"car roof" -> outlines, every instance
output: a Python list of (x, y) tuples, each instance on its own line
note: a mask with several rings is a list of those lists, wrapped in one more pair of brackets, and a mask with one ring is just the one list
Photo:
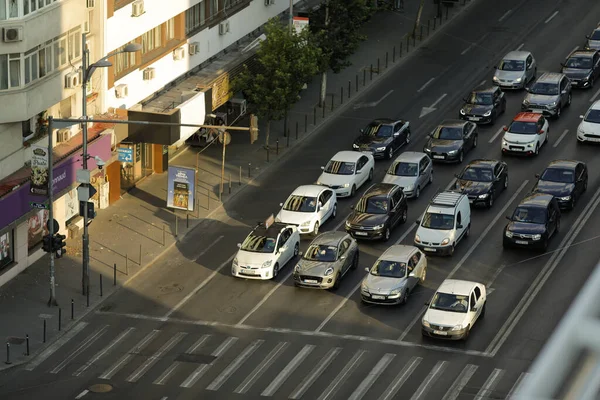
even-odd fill
[(325, 245), (338, 246), (339, 242), (348, 236), (348, 234), (342, 231), (329, 231), (319, 234), (311, 243), (311, 245)]
[(528, 56), (532, 54), (531, 53), (527, 51), (523, 51), (517, 50), (519, 51), (512, 51), (506, 54), (503, 58), (503, 60), (521, 60), (525, 61)]
[(475, 159), (477, 160), (472, 160), (465, 168), (465, 169), (469, 167), (477, 168), (482, 167), (493, 167), (499, 162), (498, 160), (488, 159)]
[(388, 183), (377, 183), (369, 187), (362, 197), (365, 198), (365, 197), (382, 196), (386, 196), (396, 188), (398, 187), (397, 185)]
[(553, 72), (546, 72), (542, 74), (541, 74), (536, 81), (536, 83), (540, 82), (553, 83), (558, 83), (565, 75), (561, 73)]
[(534, 206), (545, 207), (549, 204), (553, 197), (553, 196), (549, 194), (539, 193), (533, 193), (525, 197), (519, 204), (519, 206)]
[(334, 155), (331, 159), (331, 160), (343, 162), (356, 162), (360, 157), (365, 155), (365, 153), (349, 150), (351, 151), (340, 151)]
[(597, 54), (597, 50), (589, 49), (591, 50), (579, 49), (574, 51), (567, 57), (569, 58), (574, 56), (581, 57), (583, 56), (588, 57), (592, 57), (596, 52)]
[(382, 259), (386, 259), (386, 257), (392, 257), (407, 260), (410, 256), (417, 248), (413, 246), (401, 245), (392, 245), (378, 258)]
[(549, 164), (547, 168), (556, 168), (571, 169), (575, 169), (575, 168), (580, 162), (581, 161), (573, 160), (554, 160)]
[(522, 122), (538, 122), (538, 121), (543, 115), (539, 113), (527, 112), (522, 112), (520, 113), (519, 113), (514, 117), (513, 122), (515, 121)]
[(324, 188), (324, 186), (318, 185), (303, 185), (298, 187), (293, 191), (291, 195), (306, 196), (311, 196), (315, 197), (319, 195)]
[(259, 225), (251, 232), (257, 235), (264, 236), (274, 238), (276, 238), (283, 229), (290, 225), (285, 224), (276, 222), (276, 223), (271, 224), (267, 229), (263, 223)]
[(398, 121), (393, 119), (387, 118), (377, 118), (370, 122), (369, 125), (373, 126), (374, 125), (389, 125), (394, 123)]
[(468, 296), (473, 288), (480, 283), (463, 280), (447, 279), (442, 282), (437, 291), (438, 292), (447, 293)]
[(426, 153), (408, 151), (400, 154), (394, 161), (394, 163), (397, 162), (401, 161), (408, 162), (418, 162), (422, 159), (425, 154)]
[(458, 119), (446, 119), (439, 124), (439, 126), (450, 127), (462, 127), (468, 122)]
[(491, 86), (489, 87), (478, 89), (474, 89), (473, 88), (472, 93), (487, 93), (491, 94), (495, 92), (497, 90), (499, 90), (499, 87), (495, 86)]

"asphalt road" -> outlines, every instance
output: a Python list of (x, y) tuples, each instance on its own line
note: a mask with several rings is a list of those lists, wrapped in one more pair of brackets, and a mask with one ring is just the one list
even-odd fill
[[(247, 281), (230, 277), (230, 264), (237, 247), (254, 224), (267, 218), (297, 185), (315, 182), (324, 163), (338, 150), (349, 149), (358, 129), (376, 117), (400, 117), (410, 119), (414, 137), (407, 149), (421, 151), (427, 134), (443, 119), (456, 118), (462, 97), (474, 86), (490, 84), (494, 66), (507, 51), (520, 48), (532, 51), (538, 62), (538, 73), (558, 70), (564, 58), (600, 20), (600, 4), (596, 1), (478, 0), (417, 51), (405, 59), (381, 81), (280, 164), (277, 169), (243, 192), (223, 213), (181, 243), (130, 286), (107, 300), (102, 309), (84, 321), (78, 330), (24, 368), (3, 376), (2, 399), (28, 399), (38, 395), (55, 399), (193, 399), (283, 398), (306, 399), (467, 399), (506, 398), (519, 381), (600, 258), (596, 230), (600, 217), (594, 212), (600, 202), (598, 147), (577, 145), (575, 136), (580, 114), (585, 112), (600, 90), (577, 91), (560, 120), (550, 120), (550, 139), (537, 158), (502, 157), (499, 130), (519, 111), (524, 92), (507, 92), (507, 111), (493, 127), (480, 127), (479, 146), (465, 158), (505, 158), (509, 166), (509, 187), (490, 210), (473, 210), (471, 236), (459, 244), (452, 258), (430, 257), (426, 283), (412, 294), (406, 307), (378, 307), (361, 304), (357, 290), (368, 266), (392, 243), (412, 244), (416, 220), (435, 191), (448, 187), (461, 165), (434, 165), (435, 183), (423, 190), (420, 199), (409, 202), (409, 222), (395, 230), (389, 243), (361, 243), (360, 268), (348, 274), (337, 292), (296, 289), (290, 279), (293, 263), (284, 268), (274, 282)], [(589, 188), (574, 211), (563, 213), (562, 228), (546, 254), (502, 250), (503, 219), (534, 184), (535, 176), (553, 159), (580, 159), (589, 165)], [(421, 338), (419, 323), (426, 301), (441, 282), (448, 277), (484, 282), (490, 291), (486, 319), (477, 323), (467, 343), (448, 343)], [(339, 200), (337, 218), (321, 227), (325, 230), (343, 229), (344, 218), (355, 200)], [(389, 162), (376, 163), (375, 181), (381, 181)], [(98, 383), (113, 386), (109, 393), (85, 392)], [(420, 119), (422, 108), (436, 103), (436, 110)], [(377, 107), (360, 107), (386, 96)]]

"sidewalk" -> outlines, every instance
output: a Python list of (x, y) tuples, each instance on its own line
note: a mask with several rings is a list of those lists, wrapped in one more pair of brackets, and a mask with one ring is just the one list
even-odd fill
[[(49, 308), (46, 304), (49, 297), (48, 257), (44, 257), (0, 289), (0, 312), (3, 318), (0, 328), (0, 337), (11, 344), (11, 364), (0, 363), (0, 370), (26, 362), (66, 331), (76, 321), (100, 304), (102, 300), (139, 274), (202, 222), (216, 218), (222, 210), (219, 192), (222, 147), (218, 144), (205, 148), (199, 155), (197, 149), (187, 149), (170, 162), (174, 165), (198, 167), (197, 180), (198, 207), (193, 213), (173, 212), (166, 209), (167, 174), (163, 173), (149, 176), (109, 209), (100, 210), (90, 226), (90, 305), (81, 293), (81, 250), (80, 238), (69, 240), (66, 256), (56, 261), (57, 300), (62, 311), (61, 332), (59, 332), (59, 308)], [(231, 142), (227, 147), (224, 195), (221, 201), (226, 202), (246, 185), (252, 184), (257, 176), (276, 166), (276, 161), (346, 107), (348, 102), (356, 96), (356, 77), (359, 76), (359, 94), (370, 86), (370, 64), (375, 68), (379, 57), (381, 73), (385, 70), (385, 59), (388, 52), (388, 68), (392, 67), (393, 49), (395, 45), (395, 62), (399, 60), (399, 46), (402, 41), (406, 55), (406, 34), (413, 30), (418, 7), (418, 3), (407, 1), (404, 13), (388, 11), (379, 12), (365, 25), (364, 32), (368, 37), (351, 59), (352, 65), (340, 73), (328, 75), (328, 98), (324, 119), (323, 109), (317, 107), (320, 83), (317, 76), (302, 93), (302, 97), (290, 113), (289, 137), (284, 136), (283, 121), (271, 122), (271, 150), (268, 163), (262, 134), (254, 145), (250, 145), (248, 133), (233, 133)], [(435, 4), (427, 0), (421, 18), (426, 40), (427, 20), (432, 21), (436, 11)], [(25, 343), (17, 343), (27, 335), (30, 339), (30, 357), (24, 356)], [(462, 1), (449, 12), (450, 18), (463, 9)], [(46, 320), (46, 344), (42, 343), (44, 320)], [(5, 361), (6, 353), (4, 349), (0, 353), (0, 361)], [(113, 269), (116, 264), (116, 285), (113, 284)], [(366, 84), (363, 88), (362, 76), (366, 68)], [(344, 91), (343, 106), (340, 101), (342, 86)], [(351, 87), (350, 100), (347, 95), (349, 81)], [(261, 121), (259, 128), (264, 132), (265, 124)], [(332, 97), (334, 102), (334, 111), (330, 110)], [(102, 279), (103, 297), (99, 296)], [(71, 318), (71, 304), (73, 300), (73, 321)], [(373, 82), (381, 74), (374, 73)], [(279, 153), (275, 150), (279, 139)], [(417, 34), (416, 45), (420, 42)]]

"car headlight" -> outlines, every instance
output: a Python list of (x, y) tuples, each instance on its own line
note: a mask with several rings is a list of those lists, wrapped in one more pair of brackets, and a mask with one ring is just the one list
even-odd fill
[(502, 142), (503, 147), (504, 146), (508, 146), (508, 142), (504, 140)]
[(272, 260), (267, 260), (269, 261), (265, 261), (262, 265), (262, 268), (269, 268), (272, 264)]
[(441, 245), (447, 245), (450, 241), (450, 239), (448, 238), (446, 238), (442, 240)]
[(347, 220), (346, 219), (345, 225), (348, 229), (351, 225), (349, 221)]
[(505, 233), (505, 236), (509, 238), (512, 238), (513, 237), (513, 233), (507, 230)]
[(369, 293), (368, 287), (364, 284), (366, 283), (362, 283), (361, 286), (361, 291), (365, 293)]
[(557, 105), (557, 101), (554, 101), (550, 103), (549, 102), (548, 106), (553, 107), (555, 107)]
[(348, 188), (350, 185), (350, 183), (346, 183), (342, 185), (344, 188)]
[(454, 155), (458, 153), (458, 150), (452, 150), (448, 152), (448, 155)]
[(423, 150), (425, 153), (430, 153), (431, 151), (431, 149), (427, 147), (424, 147)]
[(417, 243), (421, 243), (420, 237), (419, 235), (415, 235), (415, 237), (414, 241)]
[(541, 234), (536, 234), (532, 236), (532, 238), (534, 241), (541, 240), (542, 236)]
[(497, 76), (493, 76), (493, 81), (496, 82), (498, 81), (498, 77)]
[(528, 147), (533, 148), (536, 143), (535, 140), (534, 142), (528, 143), (527, 142), (526, 147)]
[(477, 197), (480, 199), (484, 199), (488, 197), (490, 195), (487, 193), (483, 194), (482, 194)]
[(294, 273), (296, 274), (300, 273), (300, 266), (299, 264), (295, 266), (294, 269)]
[(465, 115), (465, 111), (462, 109), (461, 108), (460, 113), (461, 115)]
[(386, 147), (378, 147), (377, 146), (376, 151), (385, 151), (386, 149)]
[(356, 149), (360, 148), (359, 147), (357, 144), (353, 144), (353, 148)]
[(571, 200), (571, 196), (565, 196), (557, 198), (562, 201), (569, 201)]
[(379, 224), (381, 225), (377, 225), (372, 228), (375, 230), (383, 229), (385, 226), (385, 224)]
[(310, 225), (312, 221), (306, 221), (302, 223), (301, 226), (305, 227)]
[(492, 111), (490, 111), (492, 110), (488, 111), (482, 115), (486, 117), (491, 116)]
[(330, 267), (326, 269), (324, 273), (324, 276), (329, 276), (333, 274), (334, 270), (332, 267)]
[(232, 263), (233, 266), (236, 267), (238, 266), (238, 262), (237, 258), (234, 258), (233, 262)]
[(422, 321), (422, 325), (429, 328), (430, 326), (429, 322), (427, 320), (423, 319)]
[(390, 291), (390, 295), (398, 295), (402, 293), (402, 288), (396, 288), (398, 289), (394, 289)]
[(464, 328), (462, 324), (459, 324), (455, 326), (450, 330), (455, 331), (462, 330)]
[(516, 83), (520, 83), (522, 80), (522, 78), (517, 78), (515, 81)]
[(523, 100), (522, 104), (524, 107), (528, 107), (530, 104), (531, 103), (527, 100)]
[(414, 185), (410, 184), (412, 185), (407, 185), (404, 189), (407, 191), (412, 191), (414, 189)]

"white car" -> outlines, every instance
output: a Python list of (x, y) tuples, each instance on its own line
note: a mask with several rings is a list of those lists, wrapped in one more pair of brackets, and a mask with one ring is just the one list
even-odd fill
[(284, 203), (279, 203), (282, 208), (276, 217), (276, 222), (297, 226), (300, 234), (314, 234), (315, 236), (319, 233), (319, 229), (327, 220), (336, 216), (337, 212), (337, 197), (334, 190), (325, 186), (319, 185), (305, 185), (297, 188), (288, 198)]
[(486, 302), (486, 289), (484, 285), (476, 282), (450, 279), (446, 279), (437, 290), (430, 302), (426, 303), (427, 309), (422, 319), (422, 334), (425, 336), (455, 340), (467, 339), (472, 328), (479, 318), (484, 318)]
[(232, 275), (240, 278), (265, 280), (275, 278), (279, 272), (285, 265), (299, 254), (299, 248), (300, 236), (295, 226), (291, 226), (278, 223), (274, 223), (267, 228), (264, 224), (259, 224), (246, 238), (243, 243), (238, 244), (239, 250), (232, 263)]
[(353, 197), (357, 189), (365, 183), (372, 180), (374, 171), (374, 156), (370, 153), (364, 153), (353, 151), (340, 151), (322, 168), (323, 172), (320, 176), (317, 182), (318, 185), (324, 185), (329, 187), (335, 191), (338, 197)]
[(516, 115), (509, 127), (503, 127), (505, 132), (502, 142), (502, 150), (503, 154), (512, 153), (527, 155), (538, 155), (541, 147), (548, 142), (548, 133), (550, 128), (547, 118), (540, 113), (530, 112), (522, 112)]
[(588, 110), (586, 114), (581, 116), (582, 121), (578, 127), (577, 132), (577, 138), (578, 142), (600, 142), (600, 100), (596, 100), (591, 106)]

